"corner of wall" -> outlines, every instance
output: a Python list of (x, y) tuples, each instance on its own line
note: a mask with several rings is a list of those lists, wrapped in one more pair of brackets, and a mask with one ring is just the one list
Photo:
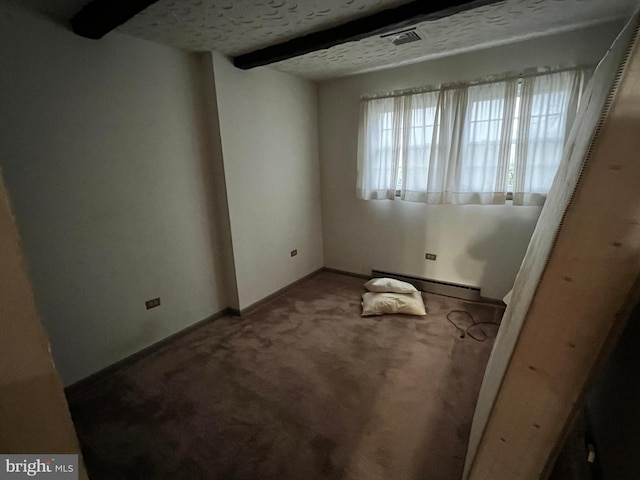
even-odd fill
[(226, 181), (220, 132), (220, 128), (214, 70), (214, 52), (206, 53), (192, 54), (192, 60), (200, 75), (201, 81), (199, 92), (204, 104), (202, 123), (205, 127), (210, 151), (206, 158), (210, 160), (203, 169), (203, 174), (211, 180), (213, 187), (213, 196), (212, 200), (219, 230), (217, 237), (222, 270), (224, 274), (224, 283), (223, 287), (227, 295), (227, 302), (230, 308), (239, 310), (240, 308), (230, 221)]
[[(229, 59), (214, 51), (212, 57), (217, 100), (219, 132), (226, 183), (228, 209), (239, 303), (241, 310), (323, 266), (323, 257), (319, 173), (317, 99), (317, 86), (313, 82), (265, 67), (245, 71), (235, 68)], [(297, 255), (289, 255), (292, 250), (297, 250)]]

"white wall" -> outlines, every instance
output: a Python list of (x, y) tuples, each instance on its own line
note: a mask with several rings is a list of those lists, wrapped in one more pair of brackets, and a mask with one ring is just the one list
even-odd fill
[[(244, 71), (237, 69), (222, 55), (214, 54), (213, 60), (222, 149), (227, 186), (228, 201), (240, 308), (245, 308), (268, 295), (323, 266), (321, 211), (317, 131), (317, 91), (314, 83), (265, 68)], [(299, 255), (290, 258), (290, 252), (296, 248)]]
[[(510, 289), (523, 257), (540, 212), (538, 207), (425, 205), (398, 201), (365, 201), (356, 199), (355, 192), (359, 105), (360, 95), (452, 81), (471, 80), (485, 76), (537, 66), (596, 63), (602, 56), (622, 26), (618, 23), (573, 32), (435, 60), (409, 66), (323, 82), (319, 86), (320, 157), (321, 161), (325, 266), (365, 274), (377, 269), (481, 287), (483, 296), (500, 299)], [(438, 254), (437, 261), (425, 261), (425, 252)]]
[[(36, 299), (51, 340), (54, 358), (66, 383), (73, 382), (228, 306), (220, 264), (213, 198), (215, 194), (206, 176), (210, 168), (210, 145), (202, 121), (198, 60), (185, 53), (113, 32), (99, 42), (82, 39), (48, 21), (0, 4), (0, 108), (3, 123), (0, 129), (0, 161), (12, 200), (35, 288)], [(144, 300), (160, 296), (162, 306), (146, 311)]]

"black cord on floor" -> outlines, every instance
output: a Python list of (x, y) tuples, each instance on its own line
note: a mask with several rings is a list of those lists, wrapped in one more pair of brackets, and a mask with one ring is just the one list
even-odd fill
[[(472, 329), (480, 325), (493, 325), (499, 328), (499, 323), (486, 321), (480, 322), (476, 322), (472, 314), (465, 310), (451, 310), (446, 317), (449, 322), (460, 332), (460, 338), (465, 338), (467, 335), (473, 339), (480, 342), (484, 341), (489, 337), (484, 331), (480, 330), (483, 334), (482, 338), (473, 334)], [(451, 315), (455, 313), (465, 315), (472, 323), (465, 329), (460, 327), (451, 319)]]

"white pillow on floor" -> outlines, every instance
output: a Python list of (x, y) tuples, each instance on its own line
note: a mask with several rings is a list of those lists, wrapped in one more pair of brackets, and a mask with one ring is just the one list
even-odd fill
[(362, 295), (362, 308), (363, 306), (362, 316), (389, 314), (397, 313), (422, 316), (426, 314), (424, 303), (421, 293), (416, 291), (412, 293), (385, 293), (367, 292)]
[(405, 293), (410, 293), (418, 291), (412, 284), (394, 279), (390, 278), (374, 278), (366, 282), (364, 286), (369, 292), (382, 292)]

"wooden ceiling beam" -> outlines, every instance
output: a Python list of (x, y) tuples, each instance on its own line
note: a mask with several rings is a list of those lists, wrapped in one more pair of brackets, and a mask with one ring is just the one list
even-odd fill
[(248, 69), (277, 62), (349, 42), (356, 41), (372, 36), (388, 33), (415, 25), (422, 22), (436, 20), (485, 5), (499, 2), (504, 0), (416, 0), (400, 6), (381, 11), (365, 17), (353, 20), (343, 24), (296, 38), (274, 45), (234, 57), (233, 62), (236, 67), (243, 69)]
[(72, 29), (75, 33), (83, 37), (93, 39), (100, 39), (106, 34), (124, 23), (150, 5), (157, 2), (159, 0), (93, 0), (82, 8), (70, 21)]

